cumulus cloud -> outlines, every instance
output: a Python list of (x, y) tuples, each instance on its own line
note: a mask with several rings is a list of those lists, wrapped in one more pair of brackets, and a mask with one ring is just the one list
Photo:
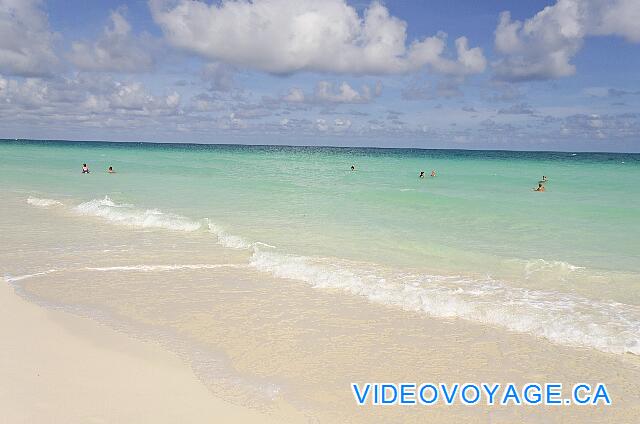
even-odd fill
[(294, 103), (301, 103), (305, 102), (306, 98), (304, 91), (299, 88), (295, 87), (291, 89), (287, 95), (283, 97), (283, 100)]
[(150, 0), (150, 7), (154, 21), (161, 27), (168, 42), (177, 48), (197, 54), (209, 59), (277, 74), (285, 74), (301, 71), (365, 74), (389, 74), (411, 72), (427, 66), (435, 72), (451, 75), (467, 75), (482, 72), (487, 64), (480, 47), (470, 48), (465, 37), (458, 38), (455, 42), (457, 57), (453, 59), (445, 57), (446, 34), (442, 33), (407, 43), (407, 23), (391, 15), (385, 6), (375, 0), (361, 15), (344, 0), (300, 0), (293, 2), (286, 0), (254, 0), (224, 1), (211, 4), (186, 0)]
[(8, 79), (0, 76), (0, 110), (12, 112), (37, 109), (44, 117), (48, 112), (76, 114), (97, 113), (134, 113), (140, 115), (159, 115), (173, 113), (177, 113), (181, 99), (178, 93), (174, 92), (164, 95), (155, 95), (151, 93), (139, 82), (127, 82), (115, 81), (108, 77), (102, 78), (86, 78), (82, 76), (72, 79), (59, 79), (45, 80), (40, 78)]
[(319, 81), (316, 86), (313, 94), (305, 94), (302, 89), (295, 87), (290, 90), (282, 99), (287, 102), (292, 103), (335, 103), (333, 104), (346, 103), (352, 104), (359, 103), (366, 103), (370, 102), (375, 98), (381, 95), (382, 89), (382, 83), (378, 82), (372, 87), (368, 85), (363, 85), (359, 91), (351, 87), (347, 82), (343, 82), (337, 86), (333, 83), (328, 81)]
[(127, 9), (121, 8), (111, 12), (108, 25), (104, 29), (100, 38), (94, 42), (73, 42), (69, 59), (74, 65), (83, 70), (96, 71), (106, 71), (135, 72), (146, 71), (152, 68), (154, 64), (154, 59), (152, 54), (154, 41), (147, 35), (136, 36), (132, 34), (131, 26), (124, 15)]
[(10, 75), (25, 76), (39, 76), (50, 75), (54, 66), (59, 62), (53, 50), (55, 41), (59, 36), (50, 30), (47, 16), (42, 9), (42, 0), (0, 0), (0, 72)]
[(597, 114), (578, 114), (569, 116), (560, 120), (561, 126), (561, 135), (592, 139), (636, 139), (640, 133), (640, 114), (634, 113), (628, 113), (626, 114), (607, 114), (603, 115)]
[(40, 79), (32, 78), (28, 78), (21, 82), (16, 80), (2, 78), (0, 75), (0, 101), (2, 101), (7, 105), (13, 106), (14, 105), (27, 109), (34, 109), (48, 104), (50, 96), (50, 91), (48, 85)]
[(554, 5), (546, 7), (535, 15), (524, 21), (512, 20), (509, 12), (502, 12), (495, 34), (495, 47), (501, 57), (494, 65), (498, 78), (509, 81), (541, 80), (558, 78), (573, 75), (576, 70), (571, 61), (582, 46), (585, 37), (597, 35), (615, 35), (623, 37), (632, 42), (640, 42), (640, 3), (636, 0), (558, 0)]

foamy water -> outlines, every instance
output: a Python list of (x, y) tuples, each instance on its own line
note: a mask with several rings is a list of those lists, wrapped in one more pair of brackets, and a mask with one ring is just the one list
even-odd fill
[(107, 195), (102, 199), (94, 199), (77, 205), (74, 210), (81, 215), (94, 216), (102, 218), (108, 221), (122, 225), (143, 228), (161, 228), (178, 231), (195, 231), (201, 228), (201, 224), (179, 215), (164, 213), (157, 209), (138, 210), (131, 205), (114, 203)]
[(62, 205), (62, 203), (56, 200), (51, 199), (32, 197), (30, 197), (26, 200), (28, 204), (35, 206), (44, 208), (48, 208), (54, 206), (58, 206)]
[[(209, 219), (204, 218), (210, 233), (217, 238), (219, 244), (226, 248), (253, 250), (247, 266), (276, 277), (302, 281), (320, 289), (340, 289), (347, 293), (364, 297), (373, 302), (421, 313), (440, 318), (456, 318), (501, 327), (512, 331), (534, 335), (562, 345), (588, 347), (611, 353), (631, 353), (640, 356), (640, 307), (613, 301), (598, 301), (560, 292), (535, 290), (514, 286), (489, 277), (479, 278), (470, 276), (418, 274), (365, 263), (358, 263), (337, 258), (302, 256), (278, 251), (276, 247), (263, 242), (252, 242), (236, 235), (229, 234)], [(201, 230), (198, 220), (156, 210), (137, 209), (134, 205), (114, 203), (109, 197), (83, 202), (71, 209), (84, 215), (104, 218), (111, 224), (141, 228), (155, 228), (179, 232)], [(237, 268), (246, 265), (234, 264), (173, 264), (169, 265), (136, 265), (83, 268), (89, 271), (116, 272), (128, 271), (149, 272), (204, 269)], [(527, 278), (536, 272), (550, 271), (560, 276), (585, 268), (558, 261), (549, 262), (539, 259), (525, 262), (524, 269)], [(57, 270), (49, 270), (33, 274), (6, 278), (12, 282), (47, 274)]]

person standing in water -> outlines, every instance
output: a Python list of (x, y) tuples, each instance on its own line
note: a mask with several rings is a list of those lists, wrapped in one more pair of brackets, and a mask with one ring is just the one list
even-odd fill
[(90, 171), (86, 163), (84, 163), (82, 167), (82, 174), (83, 174), (87, 173), (86, 174), (90, 173)]
[(351, 171), (355, 171), (355, 166), (353, 165), (351, 165)]
[(112, 166), (109, 166), (108, 171), (106, 171), (110, 174), (112, 174), (116, 172), (114, 171)]
[(424, 171), (420, 171), (419, 176), (419, 178), (424, 178), (425, 174)]
[(434, 170), (432, 170), (430, 176), (432, 177), (436, 177), (436, 171)]

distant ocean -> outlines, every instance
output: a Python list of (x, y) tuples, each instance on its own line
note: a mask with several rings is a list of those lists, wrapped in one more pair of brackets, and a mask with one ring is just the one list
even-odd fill
[[(0, 141), (0, 188), (5, 196), (23, 197), (23, 206), (47, 209), (50, 214), (66, 213), (65, 218), (115, 230), (162, 231), (175, 237), (205, 236), (225, 249), (247, 251), (246, 266), (265, 275), (299, 281), (321, 290), (340, 290), (346, 296), (361, 296), (369, 301), (438, 318), (457, 318), (539, 337), (561, 345), (586, 347), (606, 352), (640, 354), (640, 154), (484, 151), (123, 143), (13, 141)], [(548, 179), (544, 194), (532, 191), (544, 174)], [(83, 162), (89, 164), (91, 175), (79, 174)], [(107, 166), (113, 166), (117, 174), (107, 175)], [(89, 233), (86, 244), (94, 243)]]

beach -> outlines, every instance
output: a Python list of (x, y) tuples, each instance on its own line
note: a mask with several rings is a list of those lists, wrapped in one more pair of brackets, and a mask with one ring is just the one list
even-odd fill
[(3, 324), (0, 328), (3, 343), (0, 373), (4, 382), (1, 389), (0, 402), (3, 423), (29, 423), (146, 422), (165, 423), (186, 422), (193, 423), (220, 420), (238, 422), (274, 422), (267, 417), (248, 409), (233, 405), (213, 397), (180, 359), (152, 344), (132, 339), (108, 328), (60, 311), (49, 311), (25, 302), (13, 293), (10, 287), (3, 285), (0, 289), (0, 304)]
[[(245, 422), (596, 422), (635, 422), (640, 415), (640, 307), (638, 198), (640, 156), (631, 154), (432, 151), (415, 150), (125, 144), (120, 143), (14, 142), (0, 142), (2, 206), (0, 210), (3, 323), (3, 375), (17, 383), (2, 388), (12, 422), (74, 422), (207, 421), (214, 418)], [(442, 405), (387, 408), (357, 406), (350, 383), (375, 382), (559, 382), (569, 387), (578, 382), (606, 383), (613, 399), (612, 406), (530, 407)], [(531, 192), (543, 174), (549, 176), (546, 193)], [(438, 169), (437, 177), (417, 178), (420, 170)], [(81, 163), (88, 163), (92, 174), (80, 175)]]

